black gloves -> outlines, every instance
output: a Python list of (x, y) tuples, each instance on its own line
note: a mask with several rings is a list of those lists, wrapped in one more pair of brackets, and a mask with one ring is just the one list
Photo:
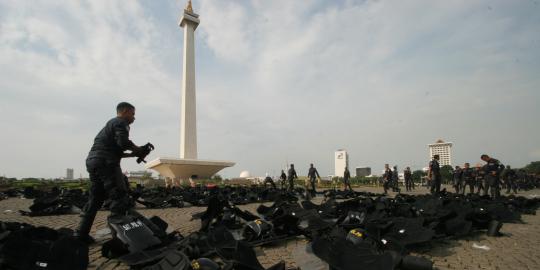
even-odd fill
[(145, 158), (153, 149), (154, 151), (154, 146), (150, 143), (149, 142), (143, 146), (141, 146), (139, 150), (135, 152), (135, 155), (138, 157), (136, 161), (139, 163), (143, 162), (146, 163)]

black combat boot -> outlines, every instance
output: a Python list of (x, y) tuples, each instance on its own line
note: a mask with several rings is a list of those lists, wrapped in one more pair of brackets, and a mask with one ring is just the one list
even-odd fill
[(83, 213), (82, 215), (81, 213), (81, 220), (79, 226), (79, 228), (74, 232), (74, 236), (79, 240), (84, 243), (88, 245), (95, 243), (95, 239), (89, 235), (90, 230), (91, 228), (96, 214), (87, 213)]

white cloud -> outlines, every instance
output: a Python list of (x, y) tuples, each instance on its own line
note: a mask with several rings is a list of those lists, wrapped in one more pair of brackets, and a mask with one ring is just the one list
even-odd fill
[[(302, 166), (314, 161), (323, 174), (332, 171), (332, 151), (344, 147), (350, 151), (352, 164), (378, 166), (387, 162), (423, 167), (427, 156), (426, 144), (440, 137), (456, 142), (456, 161), (473, 161), (480, 152), (490, 151), (500, 159), (518, 166), (528, 162), (527, 149), (537, 149), (538, 127), (530, 124), (538, 113), (539, 59), (538, 7), (532, 3), (505, 1), (272, 1), (238, 1), (200, 0), (193, 3), (202, 20), (197, 32), (197, 66), (199, 149), (201, 158), (234, 159), (239, 165), (224, 172), (233, 176), (245, 168), (256, 174), (276, 171), (288, 160)], [(2, 141), (22, 141), (7, 147), (9, 155), (0, 157), (0, 173), (18, 176), (40, 175), (58, 176), (69, 166), (84, 171), (84, 158), (94, 135), (112, 113), (117, 101), (128, 100), (138, 106), (137, 120), (132, 129), (133, 139), (140, 144), (150, 139), (158, 148), (155, 155), (177, 156), (180, 71), (182, 34), (176, 23), (184, 1), (175, 4), (131, 1), (39, 1), (35, 2), (3, 1), (0, 6), (0, 119), (10, 130), (2, 134)], [(54, 141), (58, 155), (54, 161), (45, 161), (31, 152), (49, 151), (48, 141)], [(20, 164), (27, 160), (41, 165), (31, 170)], [(126, 169), (141, 168), (128, 161)]]

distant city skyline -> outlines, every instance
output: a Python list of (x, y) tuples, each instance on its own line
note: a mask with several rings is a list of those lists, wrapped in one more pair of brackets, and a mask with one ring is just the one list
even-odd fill
[[(314, 163), (321, 175), (334, 174), (334, 150), (347, 148), (350, 169), (358, 166), (371, 167), (373, 172), (379, 172), (385, 163), (416, 169), (426, 167), (428, 162), (426, 145), (440, 138), (453, 143), (452, 164), (481, 163), (480, 154), (488, 154), (513, 167), (521, 167), (540, 159), (540, 127), (537, 123), (540, 112), (540, 34), (540, 6), (532, 1), (432, 1), (426, 0), (394, 1), (316, 0), (310, 1), (201, 0), (192, 2), (203, 23), (196, 31), (196, 64), (199, 159), (235, 160), (236, 165), (221, 172), (224, 177), (235, 177), (246, 169), (253, 175), (278, 174), (286, 163), (294, 163), (299, 175), (306, 175), (310, 163)], [(9, 177), (59, 177), (65, 175), (65, 167), (86, 178), (85, 159), (96, 134), (115, 113), (116, 103), (126, 100), (136, 106), (136, 120), (131, 127), (131, 138), (137, 144), (153, 143), (157, 149), (146, 160), (162, 156), (179, 157), (179, 136), (182, 32), (178, 28), (178, 21), (186, 1), (91, 1), (59, 1), (0, 1), (0, 110), (2, 153), (0, 157), (0, 174)], [(130, 159), (121, 162), (124, 171), (143, 170), (143, 166)]]

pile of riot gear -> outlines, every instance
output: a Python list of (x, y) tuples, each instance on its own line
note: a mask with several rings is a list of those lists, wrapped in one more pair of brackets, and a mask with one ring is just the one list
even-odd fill
[(34, 199), (33, 204), (29, 208), (30, 212), (20, 210), (21, 215), (36, 216), (58, 215), (67, 214), (78, 214), (84, 206), (87, 200), (87, 195), (80, 189), (53, 189), (50, 193), (45, 193)]
[[(131, 191), (135, 200), (146, 203), (146, 207), (180, 207), (170, 202), (175, 200), (190, 205), (207, 205), (206, 211), (194, 214), (192, 218), (201, 220), (201, 230), (184, 236), (176, 232), (167, 233), (167, 223), (158, 217), (146, 218), (132, 209), (122, 215), (114, 214), (107, 219), (113, 238), (102, 245), (102, 256), (120, 261), (135, 269), (235, 269), (264, 270), (254, 253), (253, 247), (286, 241), (300, 237), (309, 240), (308, 246), (312, 253), (335, 269), (388, 269), (432, 269), (432, 262), (424, 258), (410, 255), (410, 251), (437, 239), (462, 237), (481, 230), (490, 236), (498, 236), (504, 223), (521, 222), (521, 214), (535, 214), (540, 204), (540, 200), (514, 196), (502, 196), (494, 200), (488, 196), (473, 194), (466, 195), (443, 192), (433, 195), (414, 195), (399, 194), (394, 198), (375, 193), (331, 190), (324, 193), (325, 199), (320, 205), (309, 201), (303, 189), (291, 191), (257, 187), (204, 187), (169, 189), (145, 189), (139, 187)], [(81, 265), (74, 265), (74, 261), (64, 262), (52, 255), (50, 261), (43, 261), (42, 257), (32, 259), (32, 263), (67, 264), (73, 269), (88, 263), (87, 252), (81, 242), (73, 243), (69, 233), (45, 228), (46, 234), (26, 233), (30, 238), (19, 249), (34, 245), (50, 247), (61, 239), (60, 244), (76, 247)], [(14, 231), (34, 227), (25, 224), (10, 227), (4, 225), (0, 231), (0, 260), (6, 269), (32, 269), (19, 267), (13, 258), (19, 258), (11, 252), (14, 244), (6, 239)], [(82, 192), (55, 190), (35, 200), (45, 209), (59, 198), (80, 196)], [(254, 202), (270, 202), (275, 202), (269, 206), (261, 204), (255, 213), (239, 209), (236, 205)], [(270, 269), (285, 269), (285, 262), (279, 262)]]
[[(182, 236), (177, 233), (165, 234), (166, 223), (156, 218), (148, 219), (136, 214), (116, 220), (109, 220), (115, 236), (106, 245), (104, 256), (121, 260), (135, 269), (192, 269), (194, 263), (211, 265), (212, 269), (263, 269), (256, 257), (252, 247), (284, 241), (298, 237), (309, 239), (309, 249), (333, 269), (384, 269), (432, 269), (432, 262), (424, 258), (410, 255), (410, 251), (417, 247), (438, 239), (462, 237), (478, 231), (484, 231), (490, 236), (498, 236), (503, 223), (520, 222), (522, 214), (533, 214), (540, 204), (539, 200), (511, 196), (493, 200), (487, 196), (454, 194), (443, 191), (435, 196), (429, 195), (414, 196), (401, 194), (393, 198), (361, 192), (355, 198), (339, 201), (329, 196), (321, 205), (305, 200), (299, 203), (297, 197), (278, 196), (272, 206), (259, 205), (256, 214), (241, 210), (224, 198), (214, 194), (208, 201), (207, 210), (192, 217), (201, 219), (201, 229), (187, 236)], [(271, 269), (284, 269), (285, 265), (281, 262)], [(124, 247), (123, 251), (111, 252), (112, 247)]]
[(15, 222), (0, 222), (0, 269), (13, 270), (33, 269), (70, 270), (82, 270), (87, 269), (89, 260), (88, 253), (89, 251), (87, 245), (77, 240), (73, 235), (73, 231), (65, 228), (56, 230), (45, 227), (36, 227), (28, 224)]

